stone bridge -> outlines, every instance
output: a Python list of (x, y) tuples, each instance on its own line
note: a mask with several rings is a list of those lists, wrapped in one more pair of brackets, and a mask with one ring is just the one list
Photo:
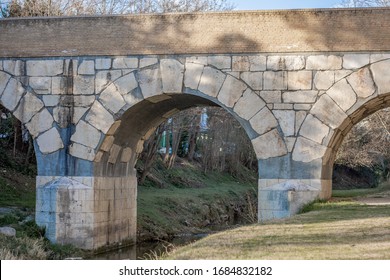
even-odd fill
[(216, 13), (57, 18), (0, 19), (0, 102), (25, 125), (33, 137), (38, 165), (36, 211), (36, 223), (46, 227), (47, 238), (56, 243), (71, 243), (84, 248), (92, 248), (136, 240), (136, 215), (137, 181), (134, 167), (137, 155), (142, 151), (143, 143), (158, 125), (177, 112), (198, 105), (222, 106), (241, 123), (253, 145), (259, 163), (259, 221), (290, 216), (298, 211), (299, 207), (318, 198), (329, 199), (332, 189), (332, 170), (336, 152), (349, 130), (363, 118), (390, 104), (390, 9), (265, 11)]

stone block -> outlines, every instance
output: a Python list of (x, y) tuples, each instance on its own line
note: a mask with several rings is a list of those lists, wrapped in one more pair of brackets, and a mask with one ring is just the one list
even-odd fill
[(338, 82), (326, 92), (344, 111), (346, 111), (354, 105), (357, 100), (356, 94), (355, 93), (351, 87), (347, 82), (344, 78)]
[(1, 72), (0, 70), (0, 98), (2, 94), (7, 85), (8, 82), (11, 77), (11, 76), (4, 72)]
[(185, 71), (184, 82), (184, 86), (193, 89), (198, 89), (199, 82), (203, 71), (204, 67), (202, 64), (192, 63), (188, 63), (188, 61), (185, 65)]
[(263, 86), (263, 73), (261, 72), (242, 72), (240, 76), (243, 81), (253, 90), (262, 90)]
[(128, 148), (124, 148), (121, 156), (121, 162), (124, 162), (125, 163), (130, 161), (133, 155), (133, 152), (131, 148), (127, 147)]
[(218, 100), (223, 104), (230, 108), (233, 107), (238, 100), (246, 89), (247, 85), (241, 81), (229, 75), (227, 75), (227, 76), (218, 95)]
[(54, 120), (52, 116), (47, 109), (43, 109), (42, 111), (38, 113), (33, 117), (32, 118), (30, 122), (26, 124), (26, 127), (29, 131), (33, 138), (35, 138), (41, 133), (48, 130), (52, 127)]
[(64, 62), (63, 60), (28, 60), (26, 63), (27, 75), (31, 77), (32, 76), (36, 76), (40, 77), (45, 76), (55, 76), (63, 74)]
[(103, 106), (113, 113), (115, 114), (119, 112), (126, 104), (123, 97), (122, 96), (114, 84), (110, 84), (100, 95), (99, 100)]
[(208, 57), (204, 56), (192, 56), (190, 57), (186, 57), (186, 63), (191, 63), (189, 64), (193, 63), (196, 64), (207, 65), (208, 61)]
[(119, 58), (114, 58), (113, 63), (113, 68), (118, 69), (125, 69), (123, 68), (133, 69), (138, 68), (138, 58), (134, 57), (117, 57)]
[(247, 56), (233, 56), (232, 59), (232, 71), (237, 71), (241, 72), (246, 71), (250, 71), (250, 64), (249, 57)]
[(80, 75), (95, 75), (95, 61), (93, 60), (84, 60), (80, 62), (78, 68), (78, 72), (76, 72)]
[(352, 74), (348, 77), (347, 78), (349, 84), (351, 85), (358, 97), (362, 98), (366, 98), (374, 94), (376, 89), (369, 68), (366, 67)]
[(174, 59), (161, 59), (160, 64), (162, 80), (163, 90), (164, 93), (180, 93), (182, 92), (182, 88), (184, 75), (184, 65), (182, 64), (178, 61)]
[(104, 140), (100, 147), (100, 150), (104, 151), (109, 152), (115, 140), (115, 137), (113, 136), (106, 136), (104, 139)]
[(273, 109), (276, 110), (293, 110), (293, 104), (285, 103), (276, 103), (274, 104), (273, 105)]
[(287, 148), (284, 142), (276, 128), (252, 140), (253, 147), (256, 153), (257, 159), (266, 159), (275, 157), (279, 157), (288, 154)]
[(93, 95), (95, 92), (95, 77), (93, 76), (81, 76), (79, 75), (74, 77), (73, 94), (76, 95)]
[(50, 94), (51, 92), (51, 86), (52, 84), (51, 77), (30, 77), (29, 82), (29, 84), (37, 94)]
[(18, 107), (17, 108), (14, 112), (14, 116), (16, 117), (24, 124), (30, 121), (33, 116), (44, 107), (44, 103), (38, 98), (33, 94), (29, 92), (27, 92), (23, 98), (21, 100)]
[(291, 153), (294, 147), (296, 141), (296, 137), (287, 137), (286, 139), (285, 137), (286, 146), (289, 153)]
[(54, 95), (59, 95), (66, 94), (67, 90), (67, 81), (65, 77), (52, 77), (52, 84), (51, 89), (52, 89), (51, 93)]
[(7, 109), (11, 111), (15, 109), (23, 95), (25, 91), (25, 90), (20, 82), (19, 82), (15, 79), (9, 79), (8, 83), (6, 86), (0, 99), (3, 106)]
[(281, 99), (282, 93), (281, 91), (261, 91), (260, 94), (261, 98), (267, 103), (281, 103), (282, 101), (282, 97)]
[(76, 130), (72, 136), (71, 136), (70, 140), (76, 143), (78, 143), (91, 148), (95, 149), (99, 143), (100, 142), (101, 134), (96, 128), (85, 122), (81, 120), (76, 126)]
[(327, 147), (324, 146), (320, 144), (310, 140), (302, 137), (298, 137), (292, 154), (292, 158), (294, 161), (303, 162), (311, 162), (317, 159), (318, 159), (322, 158), (326, 151)]
[(302, 56), (268, 56), (267, 61), (267, 69), (276, 71), (283, 70), (288, 70), (293, 71), (300, 70), (304, 69), (305, 65), (305, 58)]
[(389, 60), (385, 60), (380, 62), (375, 63), (371, 65), (371, 69), (374, 79), (375, 82), (378, 89), (378, 93), (381, 94), (389, 93), (390, 91), (390, 74), (389, 76), (388, 71), (390, 68), (390, 58)]
[(114, 135), (117, 130), (120, 126), (121, 124), (121, 120), (116, 120), (107, 132), (106, 135)]
[(312, 114), (325, 124), (334, 129), (341, 125), (342, 123), (347, 117), (346, 113), (326, 94), (323, 94), (320, 98), (314, 105), (312, 108), (311, 113)]
[(58, 105), (60, 101), (60, 99), (59, 95), (44, 95), (42, 98), (43, 102), (45, 105), (45, 107), (54, 107)]
[(324, 124), (316, 118), (313, 115), (309, 114), (303, 123), (299, 132), (300, 135), (305, 137), (318, 143), (321, 144), (323, 141), (327, 136), (330, 130), (328, 126)]
[(77, 158), (83, 159), (89, 161), (93, 161), (95, 157), (95, 152), (93, 148), (87, 147), (78, 143), (72, 143), (69, 147), (69, 154)]
[(298, 111), (296, 112), (295, 121), (295, 135), (298, 135), (299, 129), (300, 129), (302, 124), (306, 117), (306, 113), (307, 114), (305, 111)]
[(273, 113), (276, 119), (277, 119), (285, 137), (289, 136), (293, 136), (295, 133), (295, 111), (291, 110), (274, 110)]
[(306, 69), (311, 70), (338, 70), (342, 68), (342, 59), (340, 56), (330, 55), (312, 55), (307, 58), (306, 65)]
[(160, 70), (156, 68), (157, 69), (145, 69), (139, 72), (139, 76), (138, 80), (143, 96), (145, 99), (151, 97), (155, 95), (160, 95), (163, 93), (161, 76), (160, 71)]
[(337, 70), (339, 71), (334, 71), (335, 75), (335, 80), (336, 82), (346, 77), (352, 73), (354, 71), (350, 70)]
[(23, 76), (24, 74), (24, 67), (25, 65), (23, 61), (19, 60), (15, 60), (11, 59), (13, 60), (4, 60), (3, 63), (3, 70), (8, 73), (14, 76)]
[(281, 71), (276, 72), (268, 71), (264, 73), (264, 90), (287, 90), (287, 72)]
[(314, 78), (314, 84), (316, 89), (321, 90), (326, 90), (330, 88), (335, 82), (335, 75), (334, 71), (317, 71)]
[(219, 69), (231, 69), (232, 61), (231, 57), (229, 56), (209, 56), (208, 59), (208, 64), (213, 66)]
[(226, 76), (224, 73), (216, 69), (209, 67), (205, 67), (203, 71), (202, 76), (199, 83), (198, 90), (205, 94), (210, 96), (213, 97), (217, 97), (218, 94), (225, 80)]
[(256, 56), (248, 56), (250, 65), (250, 70), (251, 72), (258, 71), (265, 71), (266, 69), (266, 67), (267, 57), (262, 55), (258, 55)]
[(119, 92), (123, 95), (125, 95), (129, 93), (138, 87), (138, 83), (135, 77), (134, 72), (132, 72), (128, 74), (122, 77), (121, 77), (114, 82)]
[(138, 67), (142, 68), (157, 64), (158, 63), (158, 59), (154, 57), (144, 57), (146, 58), (141, 58), (140, 61), (140, 66)]
[(85, 121), (87, 122), (104, 133), (105, 134), (107, 133), (111, 126), (114, 122), (114, 118), (113, 117), (99, 102), (95, 101), (87, 115), (86, 114)]
[(52, 127), (51, 129), (43, 133), (36, 138), (36, 139), (40, 152), (44, 154), (49, 154), (57, 151), (65, 147), (64, 146), (64, 145), (61, 138), (59, 133), (55, 127)]
[(122, 71), (120, 70), (112, 70), (108, 71), (99, 71), (96, 73), (95, 84), (95, 92), (98, 93), (99, 93), (105, 88), (113, 81), (117, 80), (118, 78), (122, 76)]
[(242, 118), (246, 120), (248, 120), (252, 118), (256, 113), (262, 109), (265, 105), (264, 101), (255, 93), (250, 89), (248, 88), (244, 93), (242, 97), (238, 100), (234, 107), (234, 112), (235, 112)]
[(276, 119), (272, 113), (267, 107), (263, 107), (254, 117), (250, 119), (250, 124), (255, 131), (260, 135), (264, 134), (265, 133), (278, 126), (278, 123)]
[(380, 61), (388, 59), (390, 59), (390, 54), (388, 53), (383, 53), (375, 54), (375, 53), (370, 55), (370, 63), (374, 63)]
[(370, 55), (368, 54), (345, 54), (343, 57), (343, 68), (346, 69), (357, 69), (362, 67), (370, 63)]
[(297, 103), (299, 104), (294, 104), (294, 110), (302, 110), (309, 111), (312, 107), (312, 105), (310, 104), (301, 104)]
[(111, 63), (112, 63), (110, 58), (98, 58), (96, 59), (95, 60), (95, 68), (98, 70), (107, 70), (111, 68)]
[(316, 100), (318, 95), (318, 91), (310, 90), (303, 90), (299, 91), (288, 91), (283, 93), (283, 102), (286, 103), (314, 103)]
[(122, 149), (121, 146), (114, 144), (113, 144), (110, 150), (110, 153), (108, 161), (110, 163), (115, 164)]
[(312, 89), (312, 71), (298, 71), (294, 72), (289, 72), (288, 75), (288, 89), (291, 90), (307, 90)]

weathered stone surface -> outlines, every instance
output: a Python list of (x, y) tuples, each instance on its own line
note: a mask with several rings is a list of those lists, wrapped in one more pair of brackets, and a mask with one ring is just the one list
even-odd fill
[(105, 137), (103, 142), (100, 147), (100, 150), (104, 151), (109, 152), (115, 140), (115, 137), (111, 135)]
[(351, 87), (347, 82), (344, 78), (338, 82), (326, 92), (344, 111), (346, 111), (354, 105), (357, 100), (356, 94), (355, 93)]
[(111, 59), (109, 58), (99, 58), (95, 60), (95, 68), (98, 70), (107, 70), (111, 68)]
[(77, 124), (75, 133), (71, 136), (70, 140), (72, 141), (94, 149), (96, 148), (100, 141), (101, 134), (96, 128), (81, 120)]
[(312, 71), (298, 71), (294, 72), (289, 72), (288, 75), (288, 89), (291, 90), (308, 90), (312, 88)]
[[(93, 96), (89, 95), (85, 96), (86, 95), (80, 95), (78, 96), (72, 96), (71, 99), (71, 104), (72, 104), (76, 107), (87, 107), (89, 108), (93, 103), (96, 100), (94, 94)], [(66, 97), (62, 97), (61, 100), (63, 102), (67, 96)]]
[(118, 69), (128, 68), (133, 69), (138, 68), (138, 58), (134, 57), (117, 57), (119, 58), (114, 58), (113, 63), (113, 68)]
[(221, 87), (224, 82), (226, 75), (222, 72), (216, 69), (209, 67), (205, 67), (203, 71), (201, 79), (198, 88), (199, 91), (203, 92), (203, 93), (212, 97), (217, 97), (218, 94)]
[(338, 71), (334, 71), (335, 75), (335, 80), (336, 82), (346, 77), (352, 73), (354, 71), (350, 70), (336, 70)]
[(329, 131), (329, 127), (324, 124), (316, 118), (313, 115), (309, 114), (303, 123), (299, 133), (300, 135), (305, 137), (318, 143), (321, 144), (326, 136), (328, 135)]
[(120, 152), (121, 152), (121, 146), (114, 144), (113, 144), (110, 150), (110, 153), (108, 161), (110, 163), (114, 163), (112, 164), (116, 163), (117, 160)]
[(267, 69), (270, 70), (276, 70), (274, 71), (283, 70), (300, 70), (304, 69), (305, 65), (305, 58), (302, 56), (269, 56), (267, 59)]
[(117, 80), (118, 78), (122, 76), (122, 71), (120, 70), (111, 70), (109, 71), (100, 71), (96, 73), (95, 84), (95, 89), (96, 93), (99, 93), (113, 81)]
[(158, 59), (155, 57), (144, 57), (146, 58), (141, 58), (140, 61), (140, 65), (139, 67), (141, 68), (153, 65), (158, 63)]
[(247, 56), (233, 56), (232, 59), (232, 71), (249, 71), (250, 69), (250, 64), (249, 57)]
[(45, 95), (43, 96), (42, 97), (43, 103), (44, 103), (46, 107), (53, 107), (58, 106), (58, 105), (60, 101), (60, 96), (58, 95)]
[(286, 146), (289, 153), (291, 153), (294, 147), (296, 141), (296, 137), (286, 137), (285, 140)]
[(342, 122), (348, 117), (345, 113), (328, 95), (324, 94), (320, 98), (314, 105), (312, 108), (311, 113), (315, 116), (321, 121), (332, 128), (333, 129), (335, 129), (342, 124)]
[(18, 107), (17, 108), (14, 113), (14, 116), (18, 118), (22, 123), (26, 123), (30, 121), (33, 116), (44, 107), (44, 105), (42, 101), (30, 92), (27, 92), (27, 93), (21, 100)]
[(230, 56), (209, 56), (208, 59), (208, 64), (213, 66), (219, 69), (230, 69), (231, 67), (232, 60)]
[(345, 54), (343, 57), (343, 68), (346, 69), (355, 69), (360, 68), (370, 63), (370, 55), (368, 54)]
[(55, 95), (61, 95), (66, 93), (66, 89), (67, 85), (66, 79), (63, 77), (52, 77), (52, 94)]
[(206, 65), (208, 64), (208, 57), (204, 56), (194, 56), (190, 57), (187, 57), (186, 59), (186, 63), (193, 63), (197, 64)]
[(311, 109), (312, 105), (310, 104), (301, 104), (297, 103), (299, 104), (294, 104), (294, 108), (292, 109), (297, 110), (302, 110), (309, 111)]
[(79, 121), (88, 110), (89, 108), (78, 107), (74, 107), (73, 109), (72, 120), (72, 124), (77, 124)]
[(375, 53), (370, 55), (370, 63), (374, 63), (382, 60), (390, 59), (390, 54), (388, 53), (381, 53), (377, 54)]
[(111, 126), (114, 122), (114, 118), (113, 117), (99, 102), (95, 101), (90, 110), (85, 118), (85, 121), (101, 131), (105, 134), (107, 133)]
[(130, 161), (133, 154), (132, 149), (128, 147), (126, 148), (124, 148), (122, 152), (121, 158), (121, 162), (124, 162), (125, 163)]
[(250, 65), (250, 70), (251, 72), (256, 71), (265, 71), (266, 69), (266, 67), (267, 57), (262, 55), (258, 55), (256, 56), (248, 56)]
[(185, 71), (184, 82), (184, 86), (196, 90), (198, 87), (199, 83), (204, 67), (202, 64), (192, 63), (188, 63), (188, 61), (185, 65), (186, 70)]
[(19, 82), (15, 79), (10, 79), (1, 96), (1, 102), (4, 107), (11, 111), (13, 111), (18, 104), (25, 91), (25, 90), (20, 82)]
[(366, 98), (374, 94), (376, 89), (375, 90), (375, 85), (371, 76), (371, 74), (369, 68), (363, 68), (347, 77), (348, 82), (352, 87), (357, 95), (361, 98)]
[(52, 84), (51, 77), (31, 77), (29, 80), (29, 84), (34, 90), (37, 94), (50, 94), (51, 92), (51, 86)]
[(256, 155), (258, 159), (265, 159), (269, 158), (282, 156), (287, 154), (287, 148), (284, 142), (277, 129), (273, 129), (267, 133), (260, 136), (252, 140), (253, 147), (255, 151)]
[(253, 129), (260, 135), (261, 135), (269, 131), (274, 128), (278, 125), (278, 123), (276, 119), (272, 113), (267, 107), (263, 107), (251, 120), (250, 118), (250, 123)]
[(243, 81), (248, 84), (249, 87), (254, 90), (262, 90), (263, 84), (263, 73), (261, 72), (242, 72), (240, 76)]
[(325, 154), (327, 147), (324, 146), (315, 142), (302, 137), (298, 137), (292, 154), (292, 158), (294, 161), (305, 162), (310, 162), (312, 161), (320, 158)]
[(308, 57), (306, 63), (306, 69), (311, 70), (337, 70), (342, 68), (342, 58), (338, 56), (332, 55), (326, 56), (328, 55), (314, 55)]
[(78, 74), (81, 75), (95, 75), (95, 61), (93, 60), (85, 60), (81, 61), (78, 67)]
[(307, 113), (304, 111), (298, 111), (297, 113), (296, 111), (295, 122), (295, 135), (298, 135), (299, 129), (300, 129), (302, 124), (306, 117)]
[(274, 104), (273, 105), (273, 109), (276, 110), (293, 110), (293, 104), (283, 103), (276, 103)]
[(242, 97), (238, 100), (234, 107), (234, 112), (235, 112), (242, 118), (246, 120), (248, 120), (252, 118), (255, 114), (265, 106), (265, 102), (255, 93), (250, 89), (248, 88), (244, 93)]
[(229, 75), (227, 75), (227, 76), (218, 95), (218, 100), (228, 107), (233, 107), (234, 105), (242, 95), (243, 93), (247, 87), (248, 86), (241, 81)]
[(314, 103), (318, 95), (318, 91), (310, 90), (303, 90), (301, 91), (288, 91), (283, 93), (283, 102), (288, 103)]
[(52, 127), (51, 129), (38, 136), (38, 138), (36, 138), (37, 143), (41, 152), (41, 153), (46, 154), (52, 153), (64, 148), (64, 146), (61, 138), (59, 133), (55, 127)]
[(4, 60), (3, 63), (3, 67), (4, 71), (9, 73), (13, 75), (14, 76), (22, 76), (24, 73), (24, 65), (23, 61), (19, 60)]
[(295, 111), (291, 110), (274, 110), (273, 113), (276, 119), (277, 119), (285, 137), (289, 136), (293, 136), (295, 133)]
[(118, 128), (119, 128), (121, 124), (121, 120), (116, 120), (111, 126), (109, 130), (107, 131), (106, 135), (114, 135)]
[(30, 122), (26, 124), (26, 127), (29, 131), (33, 138), (35, 138), (41, 133), (48, 130), (52, 127), (54, 120), (52, 116), (47, 109), (43, 109), (42, 111), (38, 113), (32, 118)]
[(138, 87), (138, 83), (135, 77), (134, 72), (132, 72), (116, 80), (114, 83), (116, 86), (119, 92), (123, 95), (130, 93), (130, 92)]
[(0, 98), (4, 90), (7, 85), (8, 82), (11, 77), (11, 76), (4, 72), (1, 72), (0, 70)]
[(178, 61), (174, 59), (162, 59), (160, 62), (161, 74), (162, 78), (163, 92), (166, 93), (181, 93), (182, 91), (183, 80), (184, 74), (184, 65), (182, 64)]
[(282, 101), (282, 95), (281, 91), (261, 91), (260, 94), (261, 98), (267, 103), (281, 103)]
[(15, 237), (16, 235), (16, 230), (14, 228), (6, 226), (7, 227), (0, 227), (0, 234), (11, 237)]
[(74, 81), (73, 92), (74, 95), (90, 95), (94, 94), (95, 90), (95, 77), (93, 76), (81, 76), (79, 75), (74, 77)]
[(119, 112), (126, 104), (126, 103), (114, 84), (110, 84), (101, 94), (99, 100), (104, 106), (106, 108), (115, 114)]
[(154, 69), (145, 69), (139, 72), (139, 76), (138, 81), (144, 98), (148, 98), (153, 96), (155, 95), (159, 95), (163, 93), (161, 76), (160, 72), (158, 68)]
[(85, 146), (77, 143), (72, 143), (69, 147), (69, 154), (77, 158), (85, 159), (85, 160), (89, 161), (93, 161), (95, 158), (95, 153), (94, 149)]
[(59, 75), (63, 73), (63, 60), (28, 60), (26, 63), (27, 75), (30, 76), (55, 76)]
[(321, 90), (326, 90), (328, 89), (334, 84), (335, 80), (335, 75), (334, 71), (317, 71), (314, 78), (314, 82), (316, 89)]
[(287, 88), (287, 72), (281, 71), (277, 72), (267, 71), (268, 72), (264, 72), (264, 89), (267, 90), (286, 90)]
[(378, 89), (378, 93), (381, 94), (389, 93), (390, 91), (390, 76), (388, 72), (390, 68), (390, 59), (386, 60), (372, 64), (371, 66), (371, 70), (376, 84)]

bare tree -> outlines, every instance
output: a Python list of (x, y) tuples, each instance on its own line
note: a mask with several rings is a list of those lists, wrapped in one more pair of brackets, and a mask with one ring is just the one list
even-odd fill
[(339, 6), (342, 7), (383, 7), (390, 6), (390, 0), (343, 0), (340, 4)]

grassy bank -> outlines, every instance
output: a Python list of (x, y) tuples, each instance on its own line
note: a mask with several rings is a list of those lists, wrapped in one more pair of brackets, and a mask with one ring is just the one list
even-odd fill
[[(390, 259), (390, 205), (365, 205), (351, 199), (344, 200), (339, 198), (331, 202), (315, 203), (306, 208), (309, 212), (298, 215), (288, 219), (242, 227), (212, 235), (192, 244), (175, 250), (168, 258), (173, 259)], [(360, 191), (361, 195), (372, 197), (390, 197), (390, 186), (386, 185), (377, 190), (376, 194)], [(351, 194), (355, 195), (356, 191), (350, 190)]]

